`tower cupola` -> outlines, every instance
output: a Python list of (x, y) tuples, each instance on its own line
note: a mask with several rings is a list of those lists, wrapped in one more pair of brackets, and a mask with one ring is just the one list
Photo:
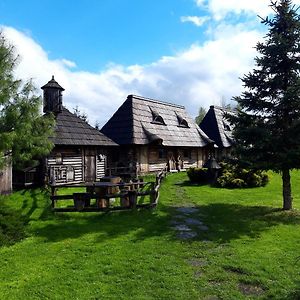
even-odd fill
[(44, 92), (43, 99), (43, 112), (46, 113), (50, 112), (57, 113), (58, 113), (62, 111), (62, 93), (64, 90), (55, 80), (53, 75), (52, 78), (48, 83), (41, 87), (41, 90), (42, 88)]

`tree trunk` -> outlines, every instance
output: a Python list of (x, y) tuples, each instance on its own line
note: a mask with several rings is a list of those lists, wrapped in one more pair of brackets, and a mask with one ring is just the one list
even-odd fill
[(290, 170), (288, 169), (283, 169), (282, 172), (282, 179), (283, 197), (283, 209), (286, 210), (291, 210), (292, 208), (292, 200), (291, 189), (290, 174)]

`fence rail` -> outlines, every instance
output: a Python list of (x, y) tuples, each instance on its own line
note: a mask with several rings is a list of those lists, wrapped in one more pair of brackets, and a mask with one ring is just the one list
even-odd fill
[[(106, 211), (125, 210), (139, 208), (153, 208), (157, 206), (160, 194), (159, 191), (161, 183), (167, 173), (165, 168), (157, 174), (155, 182), (142, 182), (113, 184), (101, 185), (93, 184), (59, 185), (60, 186), (51, 185), (51, 194), (50, 198), (52, 202), (52, 209), (56, 212), (89, 212)], [(58, 189), (63, 188), (73, 188), (75, 187), (82, 187), (86, 188), (86, 192), (75, 193), (64, 195), (57, 195)], [(74, 202), (69, 202), (67, 206), (62, 207), (57, 205), (62, 201), (66, 201), (70, 200)], [(117, 203), (117, 199), (119, 199), (119, 206)]]

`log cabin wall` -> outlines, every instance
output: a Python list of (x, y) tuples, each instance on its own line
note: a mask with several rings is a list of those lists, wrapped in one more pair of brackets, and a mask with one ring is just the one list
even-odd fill
[(89, 181), (100, 180), (101, 177), (105, 176), (107, 157), (104, 150), (93, 148), (81, 148), (68, 147), (64, 148), (57, 148), (50, 154), (46, 160), (47, 172), (50, 181), (54, 179), (57, 184), (82, 182), (83, 181)]
[(149, 168), (148, 157), (149, 156), (148, 152), (148, 146), (139, 146), (141, 147), (137, 147), (136, 151), (137, 165), (138, 172), (144, 174), (142, 173), (147, 173), (149, 172)]
[(12, 192), (12, 166), (10, 161), (1, 171), (0, 169), (0, 194), (8, 194)]
[[(121, 172), (121, 168), (126, 167), (124, 168), (132, 169), (131, 167), (135, 165), (138, 174), (143, 174), (161, 171), (168, 163), (172, 170), (176, 170), (176, 157), (180, 157), (181, 162), (180, 165), (180, 169), (187, 169), (193, 167), (202, 167), (209, 157), (210, 150), (206, 147), (202, 148), (172, 147), (168, 147), (153, 145), (134, 145), (130, 146), (123, 146), (118, 149), (115, 149), (113, 153), (109, 156), (107, 164), (110, 171), (111, 169), (111, 175), (116, 174), (115, 170)], [(174, 163), (170, 165), (170, 161), (173, 158)]]
[(83, 156), (82, 149), (78, 148), (71, 148), (65, 147), (67, 148), (55, 148), (52, 152), (48, 157), (46, 161), (47, 165), (47, 171), (50, 181), (54, 179), (56, 183), (66, 183), (79, 182), (83, 181), (84, 176), (83, 169)]
[(107, 156), (105, 154), (101, 153), (97, 155), (96, 160), (96, 180), (98, 181), (103, 177), (106, 175), (107, 163)]
[[(181, 148), (171, 147), (173, 148), (165, 147), (149, 147), (148, 152), (149, 150), (149, 156), (148, 163), (149, 161), (148, 172), (155, 172), (160, 170), (165, 167), (165, 166), (171, 158), (175, 159), (179, 157), (179, 165), (180, 169), (187, 169), (191, 167), (202, 167), (203, 163), (207, 160), (208, 156), (208, 151), (204, 148)], [(171, 166), (172, 169), (176, 169), (176, 166)]]
[(198, 166), (200, 169), (209, 158), (210, 154), (211, 151), (210, 148), (206, 147), (205, 148), (199, 149), (198, 152), (198, 158), (199, 158), (198, 162)]
[(198, 165), (198, 153), (197, 148), (184, 148), (178, 150), (179, 155), (182, 162), (180, 168), (183, 169), (187, 169), (193, 167), (197, 167)]
[(168, 150), (164, 148), (153, 147), (149, 146), (148, 151), (148, 171), (151, 172), (156, 172), (160, 171), (166, 166), (168, 159)]

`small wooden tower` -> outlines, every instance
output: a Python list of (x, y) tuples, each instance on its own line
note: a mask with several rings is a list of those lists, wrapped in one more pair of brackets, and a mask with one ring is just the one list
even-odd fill
[(107, 153), (112, 150), (109, 148), (118, 146), (117, 144), (94, 128), (63, 106), (62, 92), (65, 90), (55, 80), (53, 75), (51, 80), (41, 88), (44, 92), (44, 114), (53, 113), (56, 122), (54, 135), (49, 139), (53, 142), (54, 147), (49, 155), (45, 159), (45, 167), (46, 177), (57, 184), (86, 182), (98, 180), (105, 175), (107, 164)]
[(53, 75), (52, 78), (48, 83), (41, 87), (42, 90), (43, 88), (44, 93), (43, 102), (44, 100), (43, 107), (43, 112), (46, 113), (52, 112), (56, 114), (62, 112), (62, 93), (64, 90), (55, 80)]

